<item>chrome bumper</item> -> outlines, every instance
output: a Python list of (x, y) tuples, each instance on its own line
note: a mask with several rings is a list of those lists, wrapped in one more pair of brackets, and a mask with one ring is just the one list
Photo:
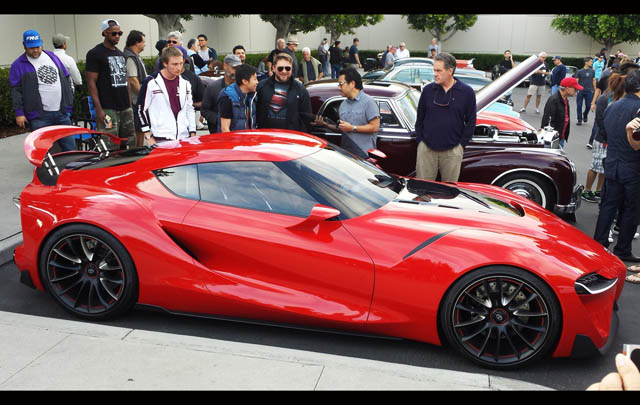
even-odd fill
[(562, 205), (556, 204), (555, 210), (560, 213), (575, 213), (581, 205), (581, 195), (584, 190), (584, 186), (580, 184), (574, 190), (571, 196), (570, 203), (566, 205)]

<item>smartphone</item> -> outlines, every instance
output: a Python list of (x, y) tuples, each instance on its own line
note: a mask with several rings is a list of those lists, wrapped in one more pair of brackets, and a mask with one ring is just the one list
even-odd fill
[(624, 355), (631, 359), (634, 364), (640, 369), (640, 345), (627, 344), (623, 344), (622, 353)]
[[(636, 129), (632, 134), (632, 138), (636, 141), (640, 141), (640, 128), (638, 129)], [(640, 116), (640, 110), (638, 110), (635, 116), (635, 118), (639, 118)]]

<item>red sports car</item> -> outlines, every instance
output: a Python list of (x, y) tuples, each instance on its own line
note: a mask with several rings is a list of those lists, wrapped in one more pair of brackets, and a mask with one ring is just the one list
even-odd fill
[(529, 200), (507, 190), (489, 185), (465, 183), (441, 183), (396, 177), (316, 137), (296, 132), (261, 130), (209, 135), (124, 151), (78, 151), (55, 154), (48, 152), (57, 138), (92, 130), (64, 126), (44, 128), (28, 135), (24, 150), (35, 168), (33, 181), (24, 188), (19, 199), (24, 242), (13, 253), (24, 283), (49, 292), (64, 309), (84, 319), (101, 320), (124, 314), (137, 303), (176, 313), (247, 320), (398, 337), (436, 344), (449, 343), (471, 360), (488, 367), (507, 368), (521, 366), (542, 357), (590, 355), (606, 349), (617, 329), (616, 301), (622, 292), (625, 265), (594, 240)]

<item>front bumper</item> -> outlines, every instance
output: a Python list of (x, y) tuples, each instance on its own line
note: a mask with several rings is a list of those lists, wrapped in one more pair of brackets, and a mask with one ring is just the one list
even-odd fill
[(569, 204), (564, 205), (556, 204), (555, 209), (558, 213), (568, 214), (575, 213), (581, 205), (581, 195), (584, 190), (584, 186), (580, 184), (575, 187), (571, 197)]
[(608, 337), (604, 345), (599, 348), (595, 345), (591, 338), (585, 335), (580, 334), (576, 335), (571, 352), (570, 358), (586, 358), (606, 354), (612, 346), (616, 336), (619, 323), (619, 317), (617, 311), (617, 306), (615, 303), (612, 314), (610, 327)]

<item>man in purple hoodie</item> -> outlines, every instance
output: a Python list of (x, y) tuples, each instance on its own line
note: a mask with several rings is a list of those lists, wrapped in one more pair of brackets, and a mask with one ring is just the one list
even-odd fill
[[(31, 131), (44, 127), (54, 125), (73, 125), (68, 115), (71, 113), (74, 99), (70, 81), (69, 73), (57, 56), (53, 53), (42, 49), (42, 41), (38, 32), (34, 30), (28, 30), (23, 33), (23, 46), (26, 52), (16, 59), (11, 66), (9, 76), (13, 106), (15, 112), (17, 125), (24, 129), (28, 124)], [(76, 146), (73, 137), (66, 137), (56, 142), (63, 151), (75, 150)]]

